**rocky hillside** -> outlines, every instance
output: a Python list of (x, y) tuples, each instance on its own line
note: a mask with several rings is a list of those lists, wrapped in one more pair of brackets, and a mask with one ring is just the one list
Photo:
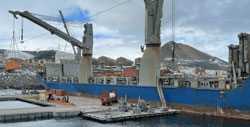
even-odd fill
[(32, 59), (47, 59), (54, 60), (55, 58), (56, 50), (46, 50), (42, 51), (23, 51), (25, 52), (33, 55), (35, 57)]
[[(222, 60), (218, 58), (205, 53), (198, 50), (190, 46), (183, 44), (179, 43), (175, 43), (175, 65), (183, 65), (191, 67), (201, 67), (206, 69), (217, 70), (226, 70), (227, 66), (227, 62)], [(162, 46), (162, 54), (163, 60), (165, 63), (166, 64), (170, 62), (172, 57), (172, 53), (173, 43), (175, 42), (168, 42)]]
[[(200, 67), (211, 70), (226, 70), (227, 66), (227, 62), (198, 50), (190, 46), (183, 44), (179, 43), (175, 43), (175, 61), (174, 65), (182, 65), (190, 67)], [(58, 52), (54, 50), (46, 50), (44, 51), (20, 51), (17, 56), (19, 56), (21, 60), (22, 59), (46, 59), (55, 60), (56, 54), (63, 55), (61, 52)], [(169, 63), (171, 63), (173, 42), (168, 42), (162, 46), (162, 51), (163, 63), (167, 65), (169, 65)], [(10, 57), (7, 50), (1, 50), (0, 48), (0, 59), (2, 59)]]
[(34, 58), (34, 56), (32, 54), (21, 51), (12, 51), (4, 49), (0, 49), (0, 59), (4, 59), (15, 58), (25, 60)]
[(0, 49), (0, 59), (5, 59), (14, 58), (12, 57), (24, 60), (31, 59), (44, 59), (55, 60), (55, 58), (56, 50), (52, 50), (36, 51), (12, 51), (4, 49)]

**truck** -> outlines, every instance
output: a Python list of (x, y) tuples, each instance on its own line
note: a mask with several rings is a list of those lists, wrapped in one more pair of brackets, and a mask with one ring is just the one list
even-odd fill
[(110, 106), (111, 105), (113, 104), (111, 103), (118, 103), (117, 94), (117, 90), (111, 90), (109, 91), (102, 91), (101, 96), (101, 102), (103, 106), (106, 105)]

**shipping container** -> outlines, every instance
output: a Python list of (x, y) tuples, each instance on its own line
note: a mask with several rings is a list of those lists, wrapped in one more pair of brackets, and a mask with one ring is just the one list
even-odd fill
[(6, 66), (5, 66), (7, 71), (17, 70), (21, 70), (22, 68), (21, 67), (21, 63), (20, 62), (12, 61), (6, 61)]
[(64, 96), (65, 95), (65, 91), (63, 90), (56, 90), (56, 96)]
[(123, 76), (126, 77), (138, 77), (139, 75), (139, 70), (135, 69), (126, 69), (125, 71), (124, 69)]

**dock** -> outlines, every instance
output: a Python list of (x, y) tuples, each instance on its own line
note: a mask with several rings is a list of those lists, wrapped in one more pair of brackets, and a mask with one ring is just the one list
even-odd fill
[(154, 113), (144, 112), (140, 114), (136, 114), (131, 111), (127, 112), (113, 111), (103, 111), (87, 113), (84, 113), (81, 115), (87, 118), (95, 120), (101, 122), (114, 122), (126, 120), (129, 120), (143, 118), (152, 117), (168, 115), (173, 115), (179, 113), (179, 112), (180, 111), (171, 109), (167, 111), (163, 111), (159, 110), (154, 112)]
[(13, 100), (17, 100), (29, 103), (40, 105), (42, 107), (28, 108), (6, 109), (1, 109), (0, 112), (0, 122), (6, 122), (27, 121), (43, 119), (61, 118), (80, 117), (88, 118), (102, 122), (108, 122), (125, 120), (142, 118), (147, 117), (159, 116), (166, 115), (170, 115), (178, 113), (178, 111), (176, 110), (170, 110), (163, 112), (157, 111), (157, 110), (153, 113), (149, 113), (143, 112), (139, 114), (135, 114), (131, 112), (133, 111), (127, 112), (122, 112), (118, 110), (118, 104), (114, 104), (111, 106), (102, 106), (100, 100), (98, 99), (84, 97), (80, 97), (70, 96), (70, 102), (72, 102), (76, 105), (72, 106), (66, 106), (47, 102), (34, 99), (25, 98), (17, 96), (13, 96), (9, 97), (0, 97), (0, 100), (4, 101)]

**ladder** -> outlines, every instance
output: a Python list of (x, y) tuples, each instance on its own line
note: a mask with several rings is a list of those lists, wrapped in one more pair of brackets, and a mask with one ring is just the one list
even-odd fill
[(157, 83), (157, 88), (158, 92), (162, 105), (163, 108), (166, 108), (166, 103), (165, 98), (163, 93), (162, 86), (160, 83)]

